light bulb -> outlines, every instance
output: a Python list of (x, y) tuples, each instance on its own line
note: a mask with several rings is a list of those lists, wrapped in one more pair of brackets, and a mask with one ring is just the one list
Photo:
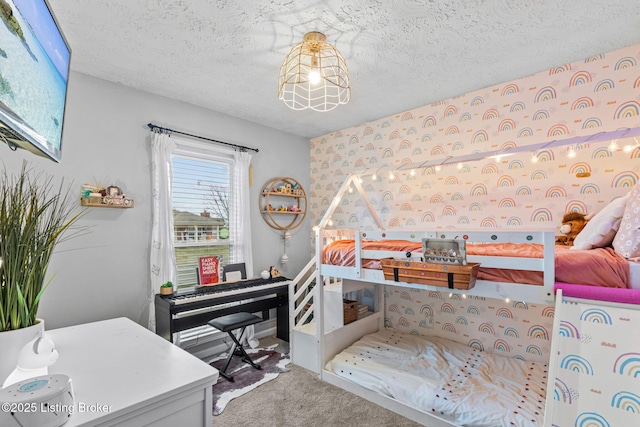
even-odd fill
[(316, 69), (311, 69), (308, 75), (309, 80), (311, 84), (317, 84), (321, 81), (321, 77), (320, 72)]

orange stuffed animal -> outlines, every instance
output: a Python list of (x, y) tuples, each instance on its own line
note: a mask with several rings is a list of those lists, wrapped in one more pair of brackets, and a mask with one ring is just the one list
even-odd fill
[(556, 238), (556, 244), (562, 245), (573, 246), (573, 241), (579, 233), (585, 227), (591, 216), (576, 212), (569, 212), (564, 215), (562, 221), (562, 226), (560, 227), (560, 231), (563, 235)]

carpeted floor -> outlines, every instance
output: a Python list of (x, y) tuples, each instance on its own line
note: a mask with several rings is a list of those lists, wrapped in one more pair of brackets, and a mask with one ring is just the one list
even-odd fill
[[(293, 364), (288, 364), (289, 372), (280, 374), (274, 379), (261, 385), (245, 394), (230, 401), (222, 413), (213, 417), (213, 426), (230, 425), (238, 427), (274, 426), (281, 427), (360, 427), (416, 427), (420, 425), (368, 401), (318, 379), (316, 374)], [(261, 347), (271, 346), (267, 338), (259, 341)], [(285, 344), (275, 349), (288, 352)]]

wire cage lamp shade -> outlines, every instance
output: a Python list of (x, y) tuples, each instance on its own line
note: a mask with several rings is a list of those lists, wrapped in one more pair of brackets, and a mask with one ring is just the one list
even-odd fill
[(290, 108), (295, 110), (310, 109), (323, 112), (330, 111), (339, 105), (348, 103), (350, 99), (350, 90), (348, 70), (344, 59), (340, 53), (334, 46), (327, 42), (325, 35), (319, 32), (310, 32), (304, 35), (303, 41), (292, 48), (280, 68), (278, 97)]

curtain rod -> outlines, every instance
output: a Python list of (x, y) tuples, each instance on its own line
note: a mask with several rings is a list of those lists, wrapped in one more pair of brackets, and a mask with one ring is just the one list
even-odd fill
[(244, 146), (230, 143), (208, 138), (179, 131), (171, 129), (158, 126), (151, 123), (146, 124), (150, 130), (155, 131), (157, 130), (162, 132), (166, 132), (179, 134), (199, 139), (206, 140), (212, 142), (229, 146), (240, 149), (241, 150), (251, 150), (259, 153), (259, 149)]

